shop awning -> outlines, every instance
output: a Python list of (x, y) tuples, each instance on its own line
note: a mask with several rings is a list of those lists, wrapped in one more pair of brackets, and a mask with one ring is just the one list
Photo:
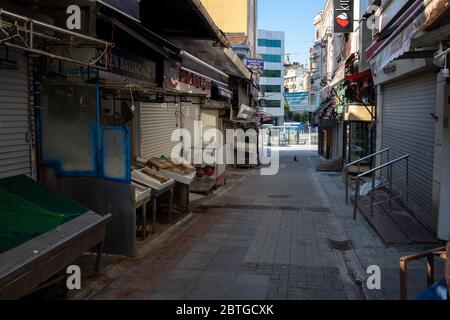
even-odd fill
[(214, 80), (212, 82), (213, 86), (217, 88), (219, 96), (231, 100), (229, 99), (233, 99), (233, 93), (228, 85), (225, 84)]
[(333, 99), (327, 98), (329, 99), (324, 100), (316, 110), (316, 111), (313, 112), (316, 114), (318, 114), (324, 110), (332, 105), (334, 101)]
[(258, 110), (257, 113), (257, 117), (261, 119), (261, 123), (265, 123), (270, 122), (273, 120), (273, 116), (266, 112), (262, 110)]
[(350, 76), (345, 79), (346, 81), (353, 82), (360, 81), (371, 77), (371, 70), (369, 69), (367, 69), (355, 75)]
[(374, 51), (372, 47), (367, 50), (368, 53), (373, 53), (369, 57), (371, 60), (371, 64), (373, 73), (376, 74), (382, 70), (387, 65), (411, 49), (411, 44), (413, 39), (416, 34), (437, 19), (446, 9), (450, 1), (448, 0), (424, 0), (416, 3), (399, 18), (400, 24), (390, 36), (378, 44)]

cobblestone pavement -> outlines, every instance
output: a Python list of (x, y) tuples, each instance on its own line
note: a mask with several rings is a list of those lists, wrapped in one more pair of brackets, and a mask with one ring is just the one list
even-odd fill
[[(401, 256), (426, 249), (430, 247), (387, 248), (364, 220), (360, 217), (357, 222), (352, 221), (351, 207), (345, 206), (342, 179), (338, 174), (315, 173), (315, 165), (321, 160), (313, 150), (292, 150), (286, 147), (282, 152), (280, 171), (277, 176), (261, 176), (258, 169), (231, 171), (229, 177), (236, 181), (231, 189), (226, 192), (219, 190), (216, 195), (205, 200), (196, 212), (196, 218), (171, 239), (137, 265), (129, 268), (126, 273), (93, 298), (98, 299), (171, 299), (252, 300), (267, 299), (271, 300), (348, 299), (399, 299), (398, 261)], [(421, 263), (411, 265), (409, 280), (411, 297), (415, 296), (426, 284), (425, 266)], [(365, 287), (366, 275), (365, 271), (369, 265), (378, 265), (382, 272), (381, 290), (370, 291)]]

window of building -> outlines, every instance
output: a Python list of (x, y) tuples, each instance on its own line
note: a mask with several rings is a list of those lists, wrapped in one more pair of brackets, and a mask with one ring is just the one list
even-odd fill
[(258, 39), (258, 46), (265, 47), (272, 47), (281, 48), (282, 45), (281, 40), (262, 39)]
[(281, 101), (279, 100), (267, 100), (266, 103), (266, 107), (269, 108), (280, 108), (281, 105)]
[(280, 63), (282, 62), (282, 58), (281, 55), (275, 55), (261, 54), (262, 58), (265, 61), (263, 62)]
[(263, 75), (262, 73), (262, 77), (263, 77), (280, 78), (281, 76), (281, 70), (264, 70)]
[(281, 92), (281, 85), (261, 85), (261, 90), (263, 93), (268, 92)]

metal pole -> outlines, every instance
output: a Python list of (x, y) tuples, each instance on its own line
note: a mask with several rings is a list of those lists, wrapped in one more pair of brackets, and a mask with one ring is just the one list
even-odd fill
[(406, 206), (409, 210), (409, 158), (407, 158), (406, 161)]
[(393, 198), (392, 188), (393, 180), (392, 182), (393, 173), (392, 175), (393, 168), (393, 164), (389, 166), (389, 208), (388, 212), (391, 213), (392, 211), (392, 196)]
[(372, 182), (371, 199), (370, 214), (372, 217), (374, 213), (373, 212), (375, 192), (375, 182), (376, 174), (374, 171), (372, 174)]
[(345, 170), (345, 195), (346, 205), (350, 204), (349, 203), (349, 182), (348, 167), (346, 167)]
[(358, 205), (359, 191), (359, 183), (360, 185), (359, 179), (361, 178), (357, 177), (356, 181), (355, 192), (354, 206), (353, 215), (353, 220), (356, 221)]

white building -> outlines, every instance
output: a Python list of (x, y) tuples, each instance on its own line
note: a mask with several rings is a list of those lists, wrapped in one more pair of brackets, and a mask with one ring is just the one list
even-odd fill
[(266, 108), (263, 110), (274, 117), (276, 125), (282, 125), (284, 121), (284, 70), (285, 40), (285, 36), (284, 32), (277, 32), (273, 31), (259, 30), (258, 33), (258, 55), (265, 61), (264, 66), (264, 72), (261, 76), (260, 80), (261, 92), (261, 98), (266, 99)]
[(294, 63), (289, 63), (285, 64), (285, 77), (284, 84), (286, 92), (309, 92), (310, 88), (310, 83), (311, 81), (309, 75), (309, 68), (302, 64), (296, 62), (292, 62)]

